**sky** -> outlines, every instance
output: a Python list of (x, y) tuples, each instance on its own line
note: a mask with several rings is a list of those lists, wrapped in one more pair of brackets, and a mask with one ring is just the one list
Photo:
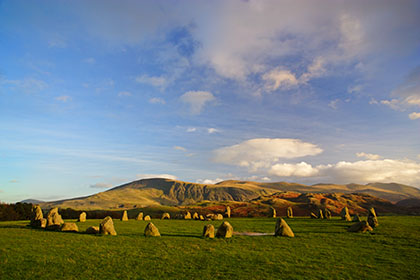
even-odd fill
[(29, 198), (51, 200), (88, 195), (131, 181), (151, 177), (174, 178), (188, 182), (211, 183), (231, 179), (267, 182), (284, 181), (308, 184), (323, 183), (341, 183), (396, 182), (420, 187), (420, 1), (400, 0), (344, 1), (282, 1), (179, 1), (36, 1), (0, 0), (0, 202), (14, 202)]

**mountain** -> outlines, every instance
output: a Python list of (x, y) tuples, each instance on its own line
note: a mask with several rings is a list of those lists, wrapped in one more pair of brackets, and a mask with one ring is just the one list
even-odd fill
[(38, 204), (43, 203), (45, 202), (40, 200), (34, 199), (28, 199), (20, 201), (22, 203), (27, 203)]
[(415, 198), (420, 198), (420, 190), (409, 186), (393, 183), (386, 184), (382, 183), (373, 183), (365, 185), (353, 184), (344, 185), (332, 184), (326, 184), (306, 185), (294, 183), (281, 182), (273, 183), (263, 183), (248, 181), (241, 181), (231, 180), (225, 181), (215, 184), (202, 184), (157, 178), (152, 179), (144, 179), (125, 184), (100, 193), (84, 197), (41, 203), (41, 206), (47, 208), (54, 207), (80, 209), (88, 210), (101, 209), (126, 209), (165, 205), (169, 206), (190, 205), (205, 201), (230, 201), (245, 202), (257, 199), (261, 197), (268, 196), (281, 192), (296, 192), (300, 194), (315, 193), (335, 193), (350, 194), (355, 193), (371, 195), (383, 199), (388, 200), (394, 203), (404, 199)]

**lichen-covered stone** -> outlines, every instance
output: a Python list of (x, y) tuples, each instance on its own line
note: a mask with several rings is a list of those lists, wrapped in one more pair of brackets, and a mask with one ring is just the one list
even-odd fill
[(216, 237), (221, 238), (231, 238), (233, 234), (233, 228), (229, 222), (225, 221), (219, 227), (216, 234)]
[(184, 219), (191, 219), (191, 214), (192, 213), (188, 212), (184, 215)]
[(231, 216), (231, 210), (230, 206), (227, 206), (226, 209), (226, 215), (229, 219)]
[(152, 222), (148, 223), (144, 231), (144, 235), (147, 237), (159, 237), (160, 235), (158, 228), (152, 223), (150, 223)]
[(287, 223), (281, 218), (279, 218), (276, 223), (275, 228), (275, 236), (279, 236), (294, 237), (294, 233), (293, 232)]
[(200, 215), (199, 218), (201, 221), (204, 221), (205, 219), (203, 215)]
[(42, 210), (40, 206), (38, 205), (33, 205), (31, 211), (31, 215), (30, 226), (35, 227), (41, 227), (43, 216)]
[(144, 221), (150, 221), (151, 219), (152, 218), (148, 215), (147, 214), (144, 218)]
[(109, 216), (108, 216), (104, 218), (100, 224), (99, 229), (100, 234), (109, 235), (117, 235), (117, 233), (115, 230), (112, 218)]
[(369, 225), (373, 228), (377, 227), (379, 225), (375, 210), (374, 209), (373, 207), (369, 209), (367, 221)]
[(293, 211), (292, 207), (289, 206), (287, 209), (287, 218), (293, 218)]
[(197, 212), (195, 212), (192, 217), (192, 219), (197, 220), (199, 219), (199, 216)]
[(214, 238), (215, 236), (215, 229), (213, 225), (211, 224), (207, 224), (209, 225), (205, 225), (203, 231), (203, 237)]
[(64, 232), (77, 232), (79, 231), (77, 225), (75, 223), (71, 223), (68, 222), (64, 223), (61, 227), (61, 231)]
[(322, 209), (319, 209), (318, 212), (318, 219), (323, 219), (324, 217)]
[(270, 216), (274, 218), (276, 218), (276, 211), (274, 207), (271, 207), (270, 209), (271, 211)]
[(324, 210), (324, 219), (331, 219), (332, 216), (331, 211), (326, 208)]
[(318, 217), (315, 213), (311, 212), (310, 214), (310, 218), (313, 219), (318, 219)]
[(50, 210), (47, 215), (47, 223), (46, 227), (49, 229), (54, 230), (58, 230), (64, 222), (61, 216), (58, 211), (58, 208), (55, 207)]
[(81, 222), (86, 222), (86, 214), (87, 213), (83, 212), (79, 215), (79, 217), (78, 221)]
[(125, 209), (122, 215), (121, 220), (122, 221), (128, 221), (128, 217), (127, 212)]
[(223, 220), (223, 215), (221, 214), (215, 214), (213, 218), (215, 220)]
[(361, 232), (363, 233), (369, 231), (373, 231), (372, 227), (369, 225), (367, 221), (360, 221), (362, 222), (358, 222), (349, 227), (348, 230), (350, 232)]
[(138, 213), (138, 214), (136, 218), (136, 220), (143, 220), (143, 212), (142, 212)]
[(87, 228), (85, 232), (87, 233), (85, 234), (98, 234), (99, 232), (99, 227), (95, 226), (90, 226), (92, 227)]
[(347, 207), (344, 207), (341, 212), (340, 215), (342, 219), (343, 220), (347, 221), (351, 221), (352, 220)]
[(164, 213), (163, 212), (162, 219), (170, 219), (170, 214), (168, 213)]

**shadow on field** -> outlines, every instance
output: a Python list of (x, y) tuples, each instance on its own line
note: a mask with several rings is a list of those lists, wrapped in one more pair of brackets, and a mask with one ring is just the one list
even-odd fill
[(31, 228), (26, 225), (0, 225), (0, 228), (18, 228), (23, 229), (21, 228), (26, 228), (30, 229)]

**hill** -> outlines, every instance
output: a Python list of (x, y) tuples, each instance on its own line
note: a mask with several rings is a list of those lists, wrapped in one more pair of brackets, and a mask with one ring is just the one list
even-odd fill
[(328, 184), (305, 185), (301, 184), (284, 182), (270, 183), (263, 183), (248, 181), (241, 181), (231, 180), (225, 181), (215, 184), (201, 184), (158, 178), (135, 181), (89, 196), (50, 202), (41, 203), (42, 207), (46, 208), (55, 207), (91, 210), (96, 209), (122, 209), (139, 208), (164, 205), (170, 206), (191, 205), (205, 201), (228, 201), (245, 202), (257, 199), (260, 197), (269, 196), (281, 192), (296, 192), (301, 194), (314, 193), (336, 193), (349, 194), (353, 193), (366, 194), (390, 201), (394, 203), (404, 199), (420, 198), (420, 190), (409, 186), (393, 183), (388, 184), (380, 183), (374, 183), (365, 185), (351, 184), (346, 185)]

